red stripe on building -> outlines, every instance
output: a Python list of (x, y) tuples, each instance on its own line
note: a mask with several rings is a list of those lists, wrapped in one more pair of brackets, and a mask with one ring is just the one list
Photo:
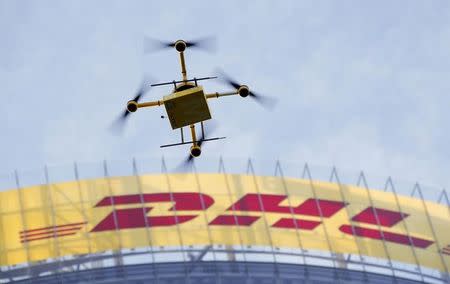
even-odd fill
[(63, 229), (55, 229), (51, 231), (34, 233), (30, 234), (24, 234), (19, 237), (23, 238), (27, 238), (37, 236), (39, 236), (51, 234), (58, 234), (62, 232), (77, 231), (81, 229), (82, 227), (80, 226), (78, 227), (69, 228)]
[(39, 240), (51, 238), (55, 238), (64, 236), (75, 235), (76, 233), (77, 232), (73, 232), (71, 233), (57, 234), (53, 234), (48, 236), (36, 238), (30, 238), (32, 239), (26, 238), (28, 239), (21, 240), (21, 243), (29, 242)]
[(42, 231), (47, 230), (53, 230), (57, 228), (62, 228), (66, 227), (77, 226), (86, 224), (86, 222), (81, 222), (79, 223), (66, 224), (62, 225), (52, 226), (41, 228), (34, 229), (30, 230), (26, 230), (19, 232), (22, 234), (26, 234), (32, 232)]

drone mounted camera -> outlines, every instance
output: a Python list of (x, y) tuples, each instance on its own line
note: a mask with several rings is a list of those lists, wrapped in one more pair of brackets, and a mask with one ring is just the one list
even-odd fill
[[(201, 146), (203, 142), (223, 139), (226, 137), (219, 137), (207, 138), (205, 128), (204, 121), (208, 120), (212, 118), (208, 104), (209, 99), (235, 95), (239, 95), (243, 97), (249, 96), (265, 106), (271, 106), (270, 98), (258, 95), (251, 91), (248, 86), (238, 83), (230, 78), (221, 71), (221, 76), (227, 84), (235, 89), (230, 92), (223, 92), (205, 93), (203, 87), (199, 85), (200, 81), (215, 79), (218, 77), (205, 77), (188, 79), (187, 74), (184, 53), (187, 48), (207, 48), (211, 40), (209, 39), (202, 39), (204, 40), (190, 41), (178, 40), (174, 42), (163, 42), (153, 40), (153, 47), (157, 46), (161, 48), (175, 48), (179, 55), (181, 67), (182, 80), (153, 84), (149, 86), (153, 87), (169, 85), (173, 85), (173, 90), (170, 94), (165, 96), (160, 100), (145, 102), (138, 102), (147, 90), (144, 86), (132, 100), (128, 101), (126, 109), (121, 116), (121, 121), (125, 121), (129, 114), (135, 112), (139, 109), (144, 108), (164, 105), (172, 129), (180, 129), (181, 137), (181, 142), (159, 146), (162, 148), (188, 144), (192, 144), (190, 148), (190, 154), (186, 162), (192, 162), (193, 158), (201, 155)], [(190, 127), (191, 141), (185, 141), (183, 128), (188, 126)], [(201, 135), (200, 139), (197, 138), (195, 124), (200, 123)]]

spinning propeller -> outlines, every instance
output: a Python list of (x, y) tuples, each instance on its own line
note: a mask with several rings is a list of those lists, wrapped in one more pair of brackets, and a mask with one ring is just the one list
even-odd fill
[[(121, 133), (128, 118), (131, 113), (126, 107), (125, 109), (117, 118), (113, 123), (111, 126), (111, 130), (112, 130), (117, 133)], [(148, 92), (150, 88), (150, 84), (146, 83), (150, 80), (146, 79), (148, 80), (144, 80), (141, 84), (141, 86), (134, 97), (129, 101), (133, 101), (137, 103), (138, 103), (143, 96), (144, 96), (146, 92)]]
[(219, 73), (219, 77), (228, 85), (236, 89), (241, 97), (245, 97), (249, 96), (262, 106), (266, 108), (267, 109), (273, 109), (277, 102), (277, 100), (271, 97), (261, 95), (254, 92), (250, 90), (248, 86), (240, 84), (229, 76), (222, 70), (218, 68), (217, 73)]
[(195, 48), (202, 49), (205, 51), (211, 52), (215, 51), (216, 41), (215, 37), (206, 37), (191, 41), (178, 40), (174, 42), (167, 41), (163, 41), (147, 37), (145, 37), (144, 42), (144, 52), (146, 53), (155, 52), (162, 49), (172, 48), (176, 48), (177, 51), (181, 52), (188, 48)]
[[(191, 167), (195, 157), (199, 156), (201, 153), (201, 147), (203, 143), (205, 138), (211, 135), (211, 133), (215, 131), (217, 127), (217, 123), (213, 120), (210, 120), (206, 123), (204, 123), (204, 132), (201, 133), (203, 134), (201, 138), (202, 139), (197, 139), (197, 141), (196, 146), (191, 146), (190, 152), (188, 156), (176, 169), (178, 171), (185, 170)], [(208, 125), (208, 127), (205, 126)]]

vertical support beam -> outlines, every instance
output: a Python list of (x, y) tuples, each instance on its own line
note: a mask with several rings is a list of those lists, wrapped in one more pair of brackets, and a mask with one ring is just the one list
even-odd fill
[[(90, 184), (86, 185), (86, 199), (92, 207), (97, 202), (99, 197), (96, 193), (95, 187), (91, 186), (89, 185)], [(104, 267), (104, 263), (105, 259), (103, 258), (97, 258), (94, 256), (90, 259), (92, 259), (91, 264), (91, 268), (94, 269), (100, 269)], [(79, 188), (82, 189), (82, 183), (79, 181), (81, 180), (80, 169), (76, 163), (75, 165), (75, 177), (76, 177)], [(97, 238), (91, 238), (92, 234), (90, 234), (90, 232), (88, 228), (86, 228), (86, 233), (90, 235), (88, 236), (90, 240), (94, 247), (99, 241)], [(112, 247), (114, 241), (113, 238), (108, 238), (108, 240), (111, 244)], [(93, 270), (93, 275), (95, 275), (94, 271)]]
[[(182, 254), (184, 269), (184, 271), (186, 279), (186, 283), (190, 283), (190, 275), (188, 272), (188, 268), (186, 262), (186, 255), (185, 257), (186, 252), (181, 232), (179, 225), (178, 213), (176, 207), (174, 207), (174, 216), (175, 216), (177, 232), (180, 243), (180, 250)], [(164, 157), (162, 157), (161, 172), (165, 175), (167, 184), (167, 188), (169, 193), (172, 204), (175, 204), (170, 179), (167, 169)]]
[[(417, 191), (420, 197), (422, 205), (424, 209), (428, 224), (429, 224), (431, 231), (433, 235), (433, 238), (437, 246), (438, 250), (441, 248), (441, 244), (440, 244), (430, 216), (429, 211), (427, 207), (419, 184), (417, 182), (416, 185)], [(441, 262), (445, 271), (445, 275), (442, 275), (444, 281), (450, 282), (449, 268), (446, 265), (446, 263), (441, 252), (437, 251), (438, 256), (439, 254), (440, 260)]]
[(113, 217), (115, 230), (117, 239), (119, 246), (119, 248), (113, 252), (115, 261), (115, 265), (120, 268), (122, 276), (126, 281), (127, 279), (126, 273), (123, 268), (123, 264), (122, 249), (123, 248), (122, 243), (119, 227), (118, 221), (117, 214), (114, 201), (111, 183), (108, 171), (107, 164), (106, 160), (103, 161), (104, 174), (106, 181), (107, 179), (108, 189), (108, 193), (110, 197), (110, 202), (113, 213)]
[[(447, 208), (450, 216), (450, 201), (447, 193), (445, 187), (442, 191), (441, 195), (438, 200), (438, 203), (441, 203), (441, 198), (445, 199)], [(450, 278), (449, 272), (448, 271), (446, 276), (445, 274), (442, 278), (447, 279), (448, 282), (450, 282), (449, 278)], [(447, 267), (447, 270), (449, 270), (450, 268)]]
[(275, 271), (276, 283), (280, 283), (279, 270), (277, 260), (276, 258), (274, 245), (267, 218), (265, 209), (262, 200), (259, 188), (251, 159), (249, 159), (248, 162), (247, 170), (247, 174), (251, 173), (253, 178), (255, 188), (258, 196), (258, 201), (260, 209), (261, 208), (264, 221), (265, 228), (271, 250), (274, 265)]
[[(339, 271), (341, 272), (344, 270), (340, 270), (342, 269), (346, 270), (348, 268), (347, 265), (347, 261), (343, 253), (341, 253), (335, 252), (334, 255), (336, 259), (337, 264), (337, 268), (339, 268)], [(333, 166), (331, 174), (329, 180), (330, 183), (332, 183), (335, 176), (337, 176), (336, 166)], [(340, 194), (341, 201), (344, 201), (343, 195), (341, 193), (341, 187), (339, 183), (338, 186), (338, 187)], [(348, 208), (347, 206), (344, 206), (344, 209), (347, 213)], [(359, 246), (358, 248), (358, 254), (359, 252)], [(344, 203), (347, 205), (347, 204), (345, 201)], [(349, 216), (348, 213), (347, 216)]]
[[(377, 224), (378, 232), (379, 230), (382, 238), (383, 247), (388, 261), (388, 262), (392, 275), (393, 278), (395, 283), (399, 283), (398, 282), (395, 270), (393, 266), (391, 258), (385, 239), (384, 234), (381, 228), (381, 224), (377, 213), (374, 209), (373, 212)], [(370, 204), (371, 207), (374, 208), (374, 204), (371, 195), (366, 179), (363, 172), (361, 170), (358, 180), (357, 184), (359, 187), (362, 182), (365, 188)]]
[[(351, 215), (350, 210), (347, 205), (344, 208), (347, 214), (348, 219), (352, 230), (353, 236), (354, 241), (357, 247), (358, 252), (359, 260), (362, 266), (364, 278), (364, 281), (368, 281), (368, 279), (365, 260), (361, 252), (361, 244), (358, 238), (356, 237), (354, 225), (351, 220)], [(333, 167), (332, 173), (330, 177), (330, 181), (331, 183), (335, 179), (338, 186), (340, 195), (342, 200), (346, 205), (347, 203), (346, 196), (345, 196), (340, 179), (337, 173), (336, 167)]]
[(335, 279), (340, 283), (341, 283), (340, 276), (337, 269), (335, 253), (332, 247), (326, 224), (324, 222), (323, 213), (319, 203), (317, 194), (309, 167), (307, 163), (305, 163), (305, 164), (302, 176), (303, 180), (304, 179), (306, 175), (309, 181), (311, 190), (312, 190), (313, 196), (316, 201), (316, 205), (318, 209), (320, 217), (321, 223), (323, 224), (323, 228), (327, 244), (328, 249), (330, 252), (332, 256), (333, 261), (332, 262), (335, 275)]
[[(282, 184), (286, 197), (287, 195), (288, 204), (290, 211), (291, 217), (294, 221), (296, 218), (293, 206), (292, 207), (291, 199), (286, 183), (283, 171), (281, 167), (279, 160), (278, 159), (276, 163), (275, 174), (276, 177), (279, 174), (282, 180)], [(309, 271), (308, 267), (306, 263), (305, 250), (301, 239), (300, 232), (297, 222), (294, 222), (296, 235), (299, 247), (301, 251), (301, 254), (303, 262), (303, 275), (306, 281), (309, 279)]]
[[(2, 208), (0, 206), (0, 263), (8, 263), (8, 250), (6, 247), (6, 243), (4, 238), (4, 234), (7, 230), (7, 229), (4, 224), (3, 220), (3, 216), (6, 216), (8, 212), (3, 212)], [(1, 280), (7, 277), (3, 277), (2, 274), (3, 272), (7, 272), (10, 268), (12, 266), (6, 265), (5, 264), (4, 269), (0, 266), (0, 282)], [(12, 278), (11, 281), (12, 283)]]
[[(44, 168), (45, 180), (46, 186), (45, 186), (47, 193), (47, 200), (49, 203), (49, 208), (51, 212), (52, 226), (56, 226), (56, 217), (54, 205), (54, 201), (53, 197), (51, 193), (51, 188), (49, 179), (49, 175), (47, 166), (45, 164)], [(56, 272), (58, 280), (59, 278), (60, 283), (64, 283), (64, 280), (62, 275), (61, 274), (62, 267), (61, 264), (61, 256), (59, 244), (59, 239), (57, 236), (58, 232), (57, 234), (56, 229), (53, 233), (54, 237), (52, 240), (57, 257), (57, 267)]]
[[(22, 190), (20, 184), (18, 172), (19, 171), (15, 170), (14, 173), (17, 190), (20, 207), (20, 212), (22, 224), (23, 231), (27, 230), (28, 228), (27, 222), (25, 214), (25, 210), (23, 198), (22, 194)], [(27, 274), (29, 277), (33, 277), (32, 272), (32, 264), (31, 259), (30, 250), (28, 242), (26, 242), (22, 244), (24, 244), (26, 252), (27, 264)]]
[[(159, 279), (156, 266), (155, 263), (155, 258), (154, 251), (153, 242), (151, 234), (151, 229), (148, 223), (148, 219), (144, 217), (145, 223), (147, 240), (149, 245), (149, 251), (151, 256), (152, 262), (152, 268), (153, 276), (157, 284), (158, 282), (159, 284)], [(140, 201), (142, 205), (142, 213), (145, 217), (147, 213), (145, 211), (144, 200), (142, 186), (141, 180), (139, 176), (136, 160), (135, 158), (132, 159), (133, 169), (133, 173), (136, 179), (136, 182), (140, 197)]]
[[(231, 209), (235, 224), (238, 224), (237, 214), (236, 213), (235, 204), (236, 200), (233, 199), (227, 173), (225, 167), (222, 156), (221, 158), (220, 156), (219, 165), (219, 173), (223, 173), (226, 187), (228, 196), (229, 198), (229, 204), (232, 204)], [(247, 282), (249, 282), (250, 276), (247, 259), (245, 246), (243, 242), (242, 233), (240, 226), (236, 226), (238, 231), (239, 240), (245, 264), (246, 283)]]
[[(402, 212), (402, 209), (393, 183), (391, 177), (389, 177), (386, 183), (385, 188), (385, 192), (390, 187), (393, 194), (394, 194), (396, 205), (398, 212)], [(415, 262), (417, 266), (417, 270), (419, 271), (422, 283), (423, 282), (425, 282), (424, 276), (417, 254), (415, 246), (410, 246), (411, 248), (412, 253), (414, 257)], [(413, 243), (407, 223), (403, 221), (404, 228), (407, 234), (408, 239), (411, 244)]]
[[(83, 217), (83, 222), (88, 225), (89, 221), (85, 213), (84, 206), (85, 201), (83, 196), (82, 191), (79, 175), (78, 166), (76, 162), (74, 162), (74, 176), (77, 183), (77, 186), (78, 194), (81, 206), (81, 213)], [(91, 270), (93, 269), (92, 251), (92, 247), (91, 240), (88, 228), (88, 226), (84, 226), (83, 232), (84, 238), (85, 238), (88, 245), (88, 256), (87, 256), (90, 260), (91, 265), (90, 268)], [(94, 276), (92, 271), (91, 271), (90, 270), (89, 277), (89, 282), (94, 282)]]
[(214, 244), (212, 240), (212, 235), (210, 229), (208, 217), (206, 213), (206, 207), (205, 202), (203, 197), (203, 193), (198, 174), (197, 170), (194, 163), (192, 166), (194, 173), (198, 190), (200, 194), (200, 199), (201, 205), (203, 210), (202, 213), (204, 216), (205, 226), (207, 230), (209, 242), (209, 245), (212, 249), (212, 254), (215, 267), (216, 279), (219, 279), (219, 284), (220, 282), (220, 273), (217, 264), (217, 260), (216, 253), (214, 249)]
[(450, 201), (448, 197), (447, 193), (445, 189), (443, 189), (438, 199), (437, 203), (441, 203), (443, 199), (444, 199), (446, 203), (445, 203), (448, 209), (450, 215)]

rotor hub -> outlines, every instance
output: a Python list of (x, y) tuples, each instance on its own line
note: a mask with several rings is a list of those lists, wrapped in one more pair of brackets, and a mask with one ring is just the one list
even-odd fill
[(247, 97), (249, 94), (249, 88), (245, 85), (241, 85), (238, 90), (239, 95), (242, 97)]
[(127, 104), (127, 110), (130, 112), (136, 112), (138, 108), (138, 105), (136, 101), (131, 100), (131, 102), (130, 100)]
[(177, 40), (175, 43), (175, 48), (178, 52), (182, 52), (185, 51), (185, 50), (187, 46), (185, 41), (181, 40)]
[(201, 155), (201, 150), (200, 146), (196, 145), (195, 146), (191, 146), (190, 153), (192, 157), (197, 157)]

